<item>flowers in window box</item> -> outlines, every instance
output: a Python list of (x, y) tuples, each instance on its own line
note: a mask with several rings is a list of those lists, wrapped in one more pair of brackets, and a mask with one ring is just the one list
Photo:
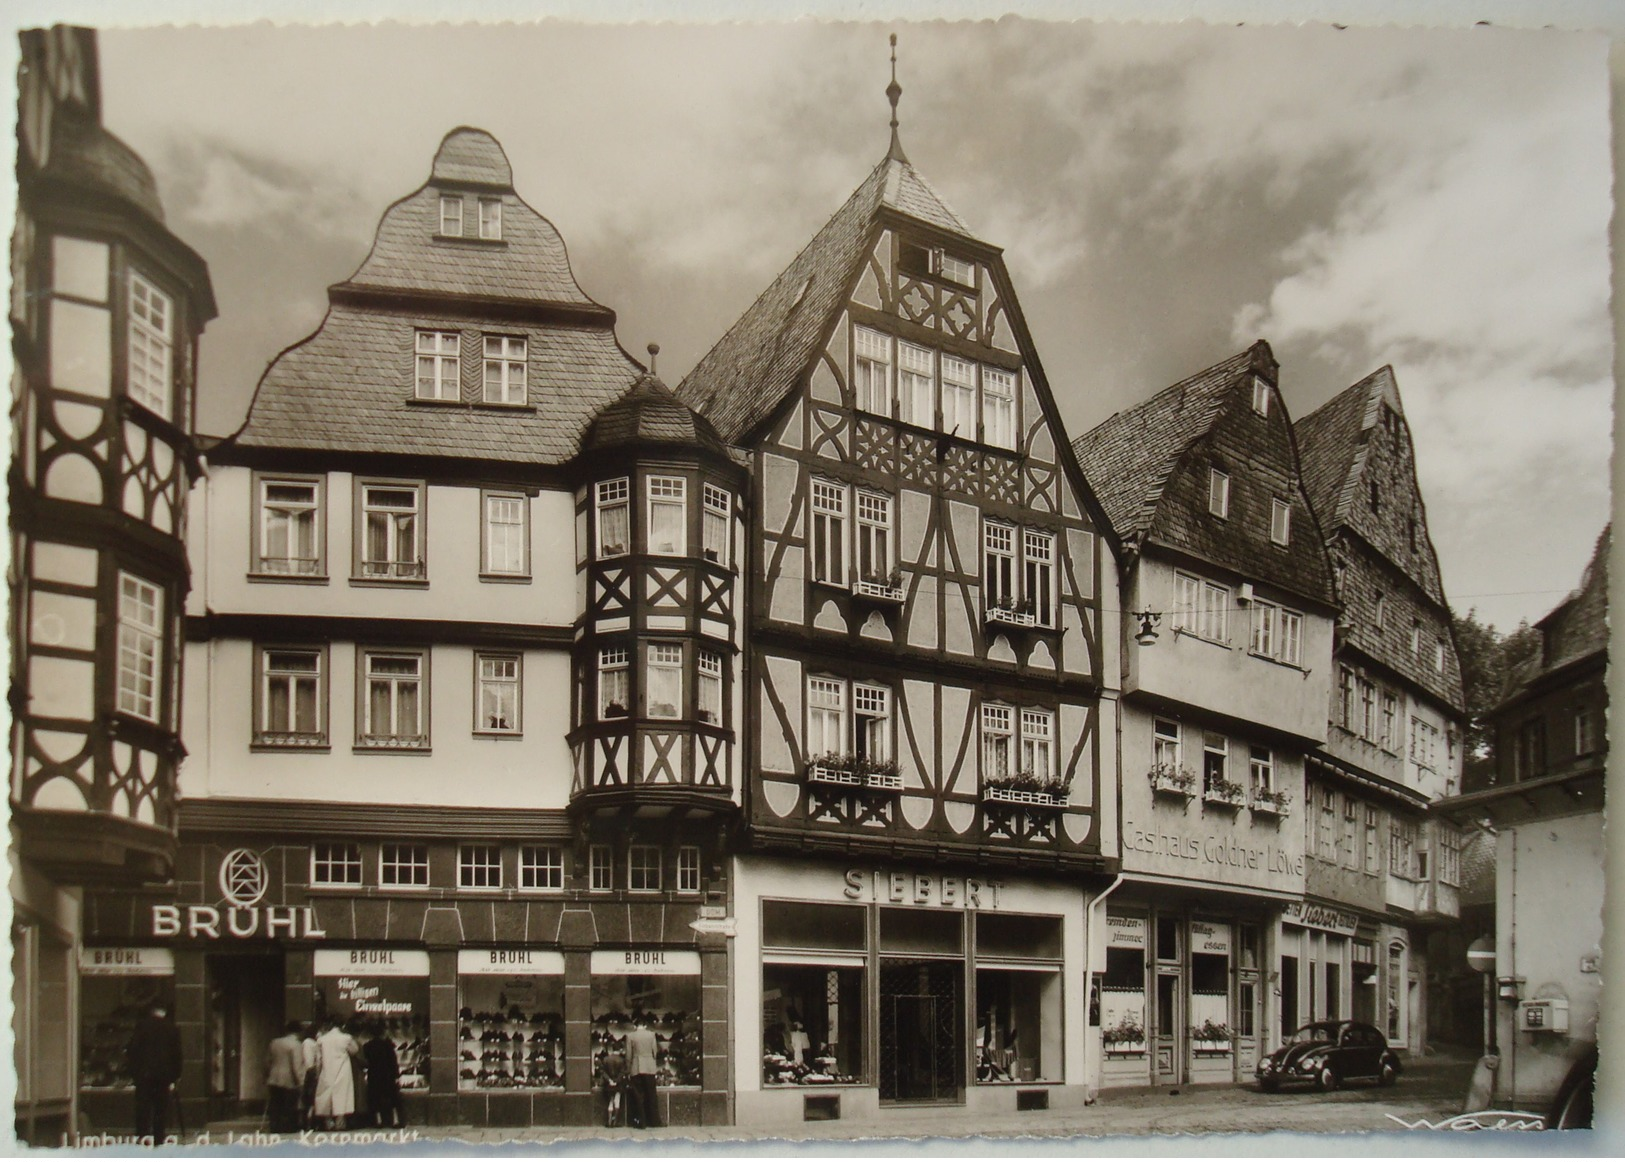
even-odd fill
[(1199, 1051), (1214, 1052), (1228, 1052), (1233, 1033), (1226, 1023), (1206, 1019), (1199, 1025), (1190, 1027), (1191, 1038)]
[(1187, 768), (1164, 762), (1155, 764), (1148, 770), (1148, 777), (1154, 792), (1161, 792), (1189, 797), (1194, 793), (1196, 778), (1194, 773)]
[(982, 783), (983, 797), (986, 801), (1012, 802), (1043, 806), (1060, 806), (1069, 798), (1069, 784), (1057, 777), (1037, 774), (1029, 769), (1016, 774), (985, 776)]
[(1145, 1037), (1145, 1029), (1133, 1015), (1125, 1015), (1116, 1025), (1102, 1030), (1102, 1043), (1109, 1048), (1116, 1046), (1119, 1051), (1134, 1051), (1143, 1048)]
[(901, 785), (901, 775), (899, 765), (895, 760), (862, 758), (854, 760), (856, 771), (861, 775), (866, 786), (887, 789), (899, 789)]
[(1268, 788), (1255, 788), (1253, 795), (1253, 809), (1280, 815), (1286, 814), (1292, 797), (1284, 790), (1272, 790)]
[(1209, 780), (1204, 788), (1204, 799), (1211, 802), (1240, 806), (1245, 796), (1245, 789), (1242, 784), (1221, 777)]

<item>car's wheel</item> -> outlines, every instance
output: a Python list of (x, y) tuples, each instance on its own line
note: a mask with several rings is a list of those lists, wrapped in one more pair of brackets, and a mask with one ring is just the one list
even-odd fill
[(1379, 1085), (1386, 1086), (1391, 1086), (1396, 1082), (1398, 1074), (1396, 1070), (1391, 1062), (1384, 1061), (1381, 1066), (1380, 1072), (1378, 1078)]
[(1322, 1066), (1317, 1076), (1317, 1083), (1322, 1092), (1331, 1092), (1338, 1088), (1339, 1080), (1337, 1073), (1331, 1065), (1327, 1064)]
[(1278, 1081), (1272, 1078), (1260, 1080), (1259, 1085), (1261, 1090), (1266, 1093), (1274, 1093), (1278, 1091), (1279, 1087)]

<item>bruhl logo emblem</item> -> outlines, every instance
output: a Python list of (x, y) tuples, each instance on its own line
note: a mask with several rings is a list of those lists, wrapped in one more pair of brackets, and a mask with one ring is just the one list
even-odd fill
[(223, 937), (313, 939), (327, 935), (318, 925), (312, 906), (258, 906), (269, 888), (269, 870), (259, 853), (243, 847), (228, 852), (221, 861), (218, 878), (224, 906), (157, 904), (151, 908), (153, 936), (217, 940)]

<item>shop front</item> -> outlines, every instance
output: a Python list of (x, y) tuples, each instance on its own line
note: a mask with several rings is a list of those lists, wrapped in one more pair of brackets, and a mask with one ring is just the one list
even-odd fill
[(701, 903), (637, 900), (622, 892), (604, 899), (528, 898), (514, 891), (467, 898), (453, 892), (321, 891), (281, 873), (310, 865), (309, 848), (182, 843), (193, 896), (106, 894), (90, 902), (80, 974), (83, 1003), (81, 1103), (93, 1128), (116, 1131), (128, 1126), (134, 1109), (122, 1058), (135, 1018), (156, 999), (172, 1004), (183, 1039), (184, 1072), (178, 1088), (186, 1125), (260, 1116), (265, 1107), (265, 1047), (290, 1022), (338, 1021), (360, 1038), (387, 1037), (396, 1048), (407, 1123), (513, 1126), (602, 1123), (605, 1072), (624, 1073), (626, 1035), (640, 1023), (654, 1031), (658, 1044), (656, 1085), (662, 1120), (674, 1125), (727, 1123), (728, 979), (726, 921), (702, 923)]
[(1292, 961), (1295, 987), (1290, 998), (1283, 992), (1283, 1028), (1291, 1032), (1284, 1019), (1292, 1015), (1297, 1025), (1321, 1019), (1352, 1019), (1383, 1027), (1378, 1012), (1379, 965), (1376, 956), (1378, 929), (1374, 920), (1348, 908), (1309, 900), (1288, 902), (1282, 914), (1281, 949), (1282, 962)]
[(1081, 1107), (1085, 1096), (1081, 1049), (1085, 1015), (1084, 892), (1078, 887), (1030, 880), (887, 866), (854, 866), (749, 856), (734, 860), (737, 914), (757, 920), (739, 927), (735, 1004), (736, 1113), (740, 1125), (883, 1115), (888, 1109), (939, 1104), (991, 1110)]

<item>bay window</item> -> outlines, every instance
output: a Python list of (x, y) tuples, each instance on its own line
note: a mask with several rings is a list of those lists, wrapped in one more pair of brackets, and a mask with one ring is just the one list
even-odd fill
[(731, 514), (731, 493), (707, 482), (702, 488), (703, 511), (702, 516), (702, 551), (706, 559), (725, 567), (731, 564), (731, 538), (730, 534)]
[(681, 556), (687, 552), (686, 534), (687, 530), (686, 506), (687, 482), (683, 477), (661, 476), (650, 476), (647, 481), (648, 515), (648, 552), (652, 554)]
[(597, 531), (597, 557), (601, 559), (625, 555), (630, 551), (629, 502), (629, 479), (624, 477), (596, 483), (595, 500)]
[(629, 684), (629, 657), (627, 648), (609, 647), (599, 650), (598, 671), (598, 716), (600, 720), (625, 717), (629, 712), (630, 701)]
[(141, 578), (122, 572), (119, 576), (117, 706), (118, 711), (152, 722), (158, 722), (161, 707), (160, 688), (164, 630), (164, 594), (159, 587)]
[(683, 649), (681, 645), (652, 643), (647, 646), (647, 677), (646, 714), (652, 718), (675, 719), (682, 716), (683, 698)]
[(172, 363), (174, 312), (171, 298), (138, 272), (130, 271), (128, 352), (128, 393), (131, 399), (164, 419), (171, 419), (173, 371)]
[(707, 650), (701, 650), (698, 655), (697, 666), (697, 715), (700, 721), (720, 726), (723, 720), (723, 688), (721, 655)]

